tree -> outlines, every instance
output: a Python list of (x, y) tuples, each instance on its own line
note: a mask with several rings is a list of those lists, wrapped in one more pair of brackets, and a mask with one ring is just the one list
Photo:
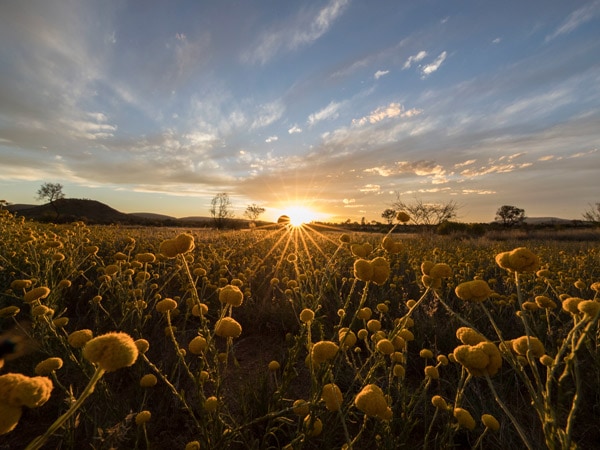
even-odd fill
[(256, 221), (260, 215), (264, 213), (265, 212), (265, 208), (261, 207), (254, 203), (252, 205), (248, 205), (244, 213), (244, 217), (245, 216), (252, 222)]
[(452, 219), (456, 217), (459, 206), (454, 200), (444, 203), (425, 203), (422, 199), (416, 198), (414, 202), (409, 204), (401, 200), (397, 192), (397, 200), (391, 205), (398, 211), (403, 211), (407, 213), (415, 224), (420, 225), (438, 225), (443, 222)]
[(596, 203), (595, 202), (595, 206), (589, 205), (589, 209), (587, 210), (582, 214), (585, 220), (588, 221), (595, 223), (600, 223), (600, 202)]
[(54, 209), (56, 213), (56, 217), (58, 218), (60, 214), (57, 206), (55, 202), (58, 200), (63, 199), (65, 196), (63, 192), (63, 186), (59, 183), (43, 183), (37, 193), (37, 199), (40, 200), (48, 200), (48, 201)]
[(210, 213), (213, 219), (216, 228), (220, 229), (224, 227), (228, 219), (233, 218), (234, 214), (231, 210), (232, 206), (231, 202), (227, 193), (220, 193), (215, 195), (211, 201)]
[(511, 205), (503, 205), (497, 210), (495, 220), (501, 222), (504, 226), (509, 227), (522, 224), (525, 219), (525, 210)]
[(396, 210), (389, 208), (387, 209), (386, 209), (382, 212), (381, 217), (383, 218), (391, 225), (393, 221), (396, 216)]

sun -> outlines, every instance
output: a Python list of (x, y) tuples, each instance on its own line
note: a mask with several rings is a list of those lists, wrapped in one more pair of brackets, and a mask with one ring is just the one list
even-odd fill
[(289, 218), (289, 224), (295, 227), (298, 227), (311, 222), (318, 218), (318, 214), (308, 208), (300, 206), (292, 206), (286, 208), (282, 213)]

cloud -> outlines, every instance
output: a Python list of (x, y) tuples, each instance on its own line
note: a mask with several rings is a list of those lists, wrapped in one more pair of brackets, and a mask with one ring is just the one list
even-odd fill
[(302, 131), (302, 129), (295, 124), (289, 130), (288, 128), (288, 133), (290, 134), (294, 134), (301, 133)]
[(390, 73), (390, 71), (388, 70), (379, 70), (375, 72), (374, 77), (376, 80)]
[(556, 29), (552, 34), (546, 36), (545, 41), (547, 42), (561, 35), (569, 33), (585, 23), (591, 20), (600, 13), (600, 1), (598, 0), (586, 5), (572, 12)]
[(269, 125), (280, 119), (285, 111), (285, 106), (282, 102), (277, 100), (272, 102), (263, 104), (258, 107), (258, 111), (256, 113), (256, 118), (251, 125), (250, 128), (253, 129), (261, 128)]
[(367, 184), (358, 190), (361, 192), (366, 193), (380, 193), (381, 190), (381, 186), (376, 184)]
[(269, 136), (265, 141), (266, 143), (270, 143), (275, 142), (278, 140), (278, 136)]
[(321, 121), (329, 119), (336, 119), (339, 115), (339, 110), (342, 104), (341, 103), (332, 101), (326, 107), (315, 113), (309, 115), (307, 122), (311, 126)]
[(421, 71), (422, 75), (422, 79), (428, 76), (439, 69), (439, 68), (445, 60), (447, 56), (447, 52), (443, 51), (433, 62), (429, 64), (424, 66)]
[(498, 44), (500, 43), (502, 39), (500, 37), (496, 37), (496, 38), (492, 40), (493, 45), (494, 44)]
[(428, 53), (425, 51), (421, 51), (416, 54), (417, 55), (409, 56), (409, 57), (406, 61), (403, 66), (403, 70), (411, 67), (413, 63), (414, 63), (418, 62), (422, 60), (426, 57)]
[(358, 126), (362, 126), (368, 123), (370, 124), (374, 124), (385, 119), (398, 117), (403, 118), (409, 118), (419, 114), (423, 111), (414, 108), (404, 112), (404, 107), (398, 103), (390, 103), (388, 106), (380, 107), (373, 111), (367, 116), (357, 119), (353, 119), (352, 124)]
[(326, 6), (315, 12), (305, 13), (301, 12), (291, 19), (286, 20), (262, 34), (247, 53), (242, 55), (242, 61), (253, 64), (265, 64), (280, 52), (293, 51), (312, 44), (327, 32), (344, 11), (350, 0), (330, 0)]

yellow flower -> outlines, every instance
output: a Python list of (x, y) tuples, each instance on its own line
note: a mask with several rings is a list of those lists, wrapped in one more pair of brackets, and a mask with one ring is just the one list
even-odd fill
[(468, 429), (469, 430), (473, 430), (476, 425), (475, 421), (469, 411), (462, 408), (454, 408), (453, 415), (457, 420), (460, 426)]
[(59, 369), (63, 366), (63, 360), (58, 357), (52, 357), (44, 360), (37, 364), (33, 372), (37, 375), (48, 375), (53, 372)]
[(322, 431), (323, 427), (322, 421), (318, 418), (313, 419), (311, 415), (307, 415), (303, 422), (307, 437), (315, 437), (320, 435)]
[(431, 402), (436, 408), (442, 410), (446, 410), (448, 409), (448, 405), (444, 398), (439, 395), (436, 395), (432, 397)]
[(482, 302), (490, 296), (493, 292), (485, 280), (473, 280), (461, 283), (455, 288), (455, 292), (458, 297), (463, 300), (468, 301), (478, 302), (478, 303)]
[(28, 289), (30, 288), (32, 284), (32, 280), (13, 280), (10, 285), (11, 289), (17, 290), (21, 290)]
[(431, 350), (427, 349), (422, 349), (419, 354), (420, 357), (424, 359), (434, 358), (433, 357), (433, 353)]
[(221, 303), (230, 305), (236, 307), (238, 307), (242, 305), (244, 299), (244, 295), (240, 289), (236, 286), (230, 284), (223, 287), (219, 292), (219, 300)]
[(385, 258), (381, 257), (377, 257), (370, 262), (373, 269), (372, 280), (375, 284), (379, 285), (383, 285), (387, 280), (390, 274), (390, 267), (389, 263)]
[(380, 330), (382, 326), (380, 321), (376, 319), (372, 319), (367, 322), (367, 329), (372, 332), (376, 332)]
[(474, 345), (462, 345), (457, 347), (452, 355), (455, 360), (462, 365), (474, 376), (482, 376), (487, 375), (492, 376), (496, 374), (500, 368), (502, 363), (502, 357), (496, 345), (489, 341), (485, 341)]
[(364, 259), (359, 259), (354, 262), (354, 277), (359, 280), (367, 282), (372, 280), (373, 275), (373, 267), (370, 262)]
[(20, 311), (20, 310), (21, 309), (16, 306), (8, 306), (1, 309), (0, 310), (0, 318), (7, 318), (16, 316)]
[(210, 396), (205, 400), (204, 405), (205, 410), (209, 412), (213, 412), (217, 410), (218, 404), (218, 400), (216, 396)]
[(140, 386), (144, 388), (147, 388), (152, 387), (156, 385), (158, 381), (157, 377), (153, 374), (145, 374), (140, 380)]
[(26, 406), (30, 408), (39, 407), (48, 401), (53, 387), (52, 381), (47, 377), (43, 376), (29, 377), (19, 373), (9, 373), (0, 376), (0, 404), (5, 403), (15, 407), (19, 407)]
[(479, 343), (488, 340), (484, 336), (479, 333), (471, 328), (467, 327), (460, 327), (456, 332), (456, 336), (463, 344), (470, 345), (475, 345)]
[(278, 361), (272, 360), (274, 361), (270, 361), (268, 365), (268, 370), (272, 372), (275, 372), (279, 370), (280, 368), (280, 364)]
[(360, 258), (365, 258), (368, 254), (368, 248), (361, 244), (352, 244), (350, 247), (352, 254)]
[(300, 399), (298, 399), (294, 401), (292, 408), (292, 412), (296, 415), (302, 418), (306, 417), (308, 415), (309, 411), (309, 404), (306, 400)]
[(382, 241), (382, 246), (388, 253), (393, 254), (399, 253), (402, 249), (402, 244), (398, 241), (394, 240), (391, 236), (386, 236)]
[(313, 311), (310, 309), (306, 308), (301, 311), (299, 316), (300, 320), (304, 323), (309, 323), (313, 321), (315, 315)]
[(67, 340), (70, 345), (75, 348), (82, 348), (87, 342), (93, 338), (93, 332), (88, 329), (78, 330), (73, 332), (69, 334)]
[(51, 292), (49, 288), (47, 287), (37, 287), (32, 289), (24, 294), (24, 300), (26, 303), (30, 303), (36, 300), (43, 299), (47, 297), (50, 293)]
[(138, 350), (138, 352), (142, 354), (146, 353), (149, 348), (149, 342), (145, 339), (138, 339), (133, 342)]
[(563, 310), (572, 314), (578, 314), (579, 312), (578, 307), (579, 303), (583, 302), (585, 300), (584, 299), (577, 297), (566, 297), (562, 302), (562, 308)]
[(341, 391), (337, 385), (333, 383), (323, 385), (321, 397), (325, 403), (326, 407), (329, 411), (338, 411), (341, 407), (343, 400), (343, 396)]
[(144, 410), (137, 414), (135, 418), (136, 425), (141, 425), (146, 423), (150, 421), (151, 419), (151, 412), (146, 410)]
[(404, 378), (405, 374), (405, 368), (400, 364), (395, 364), (393, 368), (393, 375), (396, 377), (400, 378)]
[(452, 276), (453, 272), (451, 267), (445, 263), (437, 263), (432, 266), (429, 271), (428, 275), (433, 278), (446, 278)]
[(399, 211), (396, 216), (396, 219), (400, 222), (405, 223), (409, 221), (410, 221), (410, 217), (407, 213), (403, 211)]
[(540, 265), (539, 257), (523, 246), (508, 252), (503, 252), (496, 255), (495, 260), (499, 266), (508, 270), (516, 272), (536, 272)]
[(347, 349), (353, 347), (357, 341), (357, 337), (355, 333), (345, 326), (338, 331), (338, 337), (340, 345), (343, 349)]
[(240, 336), (242, 332), (242, 328), (240, 324), (234, 319), (230, 317), (224, 317), (216, 322), (215, 327), (215, 335), (222, 337), (231, 337), (236, 338)]
[(164, 255), (168, 258), (175, 258), (179, 254), (184, 254), (189, 252), (194, 249), (195, 245), (194, 241), (194, 237), (190, 234), (186, 233), (182, 233), (175, 237), (176, 238), (166, 240), (161, 243), (159, 247), (159, 252)]
[(550, 309), (556, 308), (557, 304), (551, 299), (546, 296), (540, 295), (535, 297), (535, 301), (537, 305), (541, 308)]
[(500, 428), (500, 424), (496, 418), (492, 415), (488, 414), (484, 414), (481, 416), (481, 420), (485, 427), (491, 430), (492, 431), (498, 431)]
[(176, 309), (178, 305), (176, 301), (170, 298), (166, 298), (161, 300), (156, 304), (156, 310), (161, 313), (166, 313), (170, 311), (172, 311)]
[(189, 349), (192, 354), (199, 355), (203, 353), (208, 347), (208, 343), (206, 339), (202, 336), (195, 336), (190, 342), (188, 346)]
[(319, 341), (312, 346), (311, 351), (311, 356), (314, 364), (319, 364), (327, 361), (334, 358), (337, 353), (339, 349), (338, 345), (331, 341)]
[(390, 340), (386, 339), (380, 339), (377, 343), (376, 347), (379, 352), (385, 355), (390, 355), (394, 353), (395, 352), (395, 348), (393, 344)]
[(7, 403), (0, 401), (0, 435), (6, 434), (13, 430), (17, 425), (20, 418), (22, 414), (22, 408), (13, 406)]
[(371, 318), (372, 314), (372, 310), (368, 307), (364, 307), (359, 310), (357, 314), (357, 318), (363, 320), (368, 320)]
[(600, 310), (600, 302), (593, 300), (585, 300), (578, 303), (577, 308), (580, 312), (585, 314), (585, 317), (589, 319), (593, 318), (597, 315)]
[(529, 349), (533, 357), (541, 357), (545, 352), (544, 346), (542, 342), (536, 337), (532, 336), (523, 336), (516, 339), (512, 340), (512, 347), (514, 351), (518, 354), (526, 357)]
[(199, 441), (189, 441), (185, 446), (184, 450), (200, 450), (201, 448)]
[(156, 260), (156, 256), (152, 253), (140, 253), (138, 254), (137, 254), (135, 259), (138, 261), (142, 263), (152, 263)]
[(424, 368), (424, 373), (426, 377), (433, 379), (439, 379), (439, 372), (437, 367), (429, 365)]
[(387, 414), (388, 405), (382, 390), (376, 384), (368, 384), (356, 395), (354, 403), (357, 408), (368, 416), (377, 417), (381, 418)]
[(91, 362), (98, 365), (107, 372), (112, 372), (124, 367), (130, 366), (134, 364), (138, 356), (139, 351), (133, 339), (128, 334), (121, 332), (111, 332), (106, 334), (96, 337), (88, 341), (83, 348), (83, 356)]

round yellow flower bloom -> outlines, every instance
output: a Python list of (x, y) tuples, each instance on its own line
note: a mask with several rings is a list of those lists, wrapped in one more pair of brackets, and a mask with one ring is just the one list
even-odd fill
[(386, 415), (386, 411), (388, 407), (383, 391), (375, 384), (368, 384), (356, 395), (354, 403), (357, 408), (368, 416), (379, 417)]
[(472, 431), (476, 425), (475, 421), (469, 411), (462, 408), (454, 408), (453, 415), (457, 420), (460, 426)]
[(32, 280), (13, 280), (10, 285), (11, 289), (16, 290), (20, 290), (29, 289), (32, 285)]
[(26, 303), (30, 303), (36, 300), (43, 299), (49, 295), (51, 291), (48, 287), (37, 287), (32, 289), (24, 294), (24, 299), (23, 299)]
[(300, 313), (299, 316), (300, 320), (304, 323), (309, 323), (313, 321), (314, 320), (315, 312), (308, 308), (304, 308)]
[(499, 266), (505, 269), (516, 272), (536, 272), (540, 265), (539, 257), (524, 247), (520, 247), (508, 252), (503, 252), (496, 255), (495, 260)]
[(600, 310), (600, 302), (593, 300), (585, 300), (578, 303), (577, 306), (578, 311), (585, 314), (585, 317), (590, 319), (596, 316)]
[(156, 256), (152, 253), (140, 253), (138, 254), (137, 254), (135, 259), (138, 261), (142, 263), (152, 263), (156, 260)]
[(488, 414), (484, 414), (481, 416), (481, 420), (485, 427), (491, 430), (492, 431), (498, 431), (500, 428), (500, 424), (496, 418), (492, 415)]
[(307, 437), (315, 437), (320, 435), (322, 431), (323, 427), (322, 421), (318, 418), (313, 419), (310, 415), (307, 415), (303, 422)]
[(367, 322), (367, 329), (372, 332), (376, 332), (380, 330), (381, 330), (382, 326), (381, 322), (379, 320), (375, 319), (372, 319)]
[(329, 411), (338, 411), (341, 407), (343, 400), (343, 396), (341, 391), (337, 385), (333, 383), (323, 385), (321, 397), (325, 403), (326, 407)]
[(442, 410), (446, 410), (448, 409), (448, 405), (444, 398), (439, 395), (436, 395), (432, 397), (431, 402), (436, 408)]
[(206, 339), (202, 336), (197, 336), (192, 339), (188, 345), (188, 348), (192, 354), (199, 355), (205, 352), (208, 347), (208, 343)]
[(75, 348), (82, 348), (87, 342), (93, 338), (93, 332), (88, 329), (83, 329), (81, 330), (77, 330), (69, 334), (67, 340), (70, 345)]
[(528, 350), (531, 350), (531, 355), (536, 358), (541, 356), (545, 354), (544, 344), (536, 337), (532, 336), (523, 336), (516, 339), (512, 340), (512, 347), (514, 351), (518, 354), (523, 356), (527, 356)]
[(405, 223), (409, 221), (410, 221), (410, 217), (407, 213), (403, 211), (399, 211), (396, 216), (396, 219), (400, 222)]
[(187, 443), (184, 449), (185, 450), (200, 450), (201, 448), (199, 441), (191, 441)]
[(21, 309), (16, 306), (8, 306), (1, 309), (0, 310), (0, 318), (7, 318), (16, 316), (20, 311), (20, 310)]
[(456, 332), (456, 336), (463, 344), (470, 345), (475, 345), (481, 342), (488, 341), (485, 337), (476, 331), (471, 328), (467, 327), (460, 327)]
[(577, 297), (566, 297), (562, 302), (562, 308), (563, 310), (572, 314), (578, 314), (579, 312), (578, 307), (579, 303), (583, 302), (585, 300), (584, 299)]
[(314, 364), (318, 364), (323, 363), (330, 360), (334, 358), (338, 351), (339, 347), (335, 342), (329, 341), (319, 341), (312, 346), (311, 351), (311, 357)]
[(296, 415), (302, 418), (306, 417), (309, 413), (309, 404), (306, 400), (302, 399), (298, 399), (294, 401), (292, 408), (292, 412)]
[(222, 288), (219, 292), (219, 301), (224, 304), (230, 305), (236, 307), (238, 307), (242, 305), (244, 299), (244, 295), (238, 287), (234, 285), (228, 284)]
[(157, 383), (158, 381), (157, 377), (153, 374), (145, 374), (140, 380), (140, 386), (144, 388), (154, 387)]
[(382, 241), (382, 246), (387, 252), (391, 254), (395, 254), (399, 253), (402, 249), (402, 244), (398, 241), (397, 241), (390, 236), (386, 236)]
[(432, 266), (429, 271), (428, 275), (433, 278), (446, 278), (451, 277), (453, 273), (452, 268), (448, 264), (444, 263), (437, 263)]
[(268, 370), (272, 372), (275, 372), (279, 370), (280, 368), (281, 367), (279, 362), (274, 360), (272, 361), (270, 361), (268, 365)]
[(195, 246), (194, 239), (193, 235), (186, 233), (182, 233), (175, 237), (176, 238), (166, 240), (161, 243), (159, 247), (159, 252), (164, 255), (168, 258), (175, 258), (179, 254), (184, 254), (189, 252), (193, 250)]
[(404, 378), (405, 374), (405, 368), (400, 364), (395, 364), (392, 370), (394, 376), (400, 378)]
[(361, 244), (352, 244), (350, 247), (352, 254), (360, 258), (364, 258), (367, 257), (369, 249)]
[(357, 340), (356, 334), (352, 331), (345, 327), (338, 330), (338, 337), (340, 345), (343, 349), (347, 349), (352, 347), (356, 344)]
[(11, 405), (0, 401), (0, 435), (6, 434), (13, 430), (17, 425), (20, 418), (22, 414), (22, 408)]
[(359, 310), (357, 314), (357, 318), (363, 320), (368, 320), (370, 319), (372, 315), (372, 311), (371, 308), (367, 307), (364, 307)]
[(535, 297), (535, 302), (540, 308), (551, 309), (556, 308), (557, 304), (551, 299), (546, 296), (540, 295)]
[(354, 262), (354, 277), (359, 280), (367, 282), (372, 280), (373, 275), (373, 271), (374, 271), (373, 267), (370, 262), (364, 259), (359, 259)]
[(439, 372), (437, 367), (429, 365), (424, 368), (424, 373), (426, 377), (433, 379), (439, 379)]
[(144, 410), (137, 414), (135, 418), (136, 425), (141, 425), (146, 423), (150, 421), (151, 419), (151, 412), (146, 410)]
[(423, 275), (429, 275), (431, 270), (435, 264), (435, 263), (429, 260), (427, 260), (422, 262), (420, 267)]
[(379, 352), (385, 355), (390, 355), (394, 353), (395, 352), (395, 348), (393, 344), (390, 340), (386, 339), (380, 339), (377, 343), (376, 347)]
[(242, 332), (242, 328), (240, 324), (234, 319), (230, 317), (224, 317), (216, 322), (214, 331), (216, 335), (222, 337), (229, 337), (236, 338), (240, 336)]
[(97, 364), (107, 372), (112, 372), (124, 367), (132, 366), (137, 359), (139, 351), (133, 339), (128, 334), (121, 332), (112, 332), (96, 337), (87, 342), (83, 348), (83, 356), (91, 362)]
[(215, 412), (218, 407), (218, 400), (216, 396), (210, 396), (205, 400), (204, 405), (205, 410), (209, 412)]
[(134, 341), (134, 343), (140, 353), (143, 354), (147, 352), (149, 348), (149, 342), (145, 339), (138, 339)]
[(431, 350), (427, 349), (422, 349), (419, 354), (420, 357), (424, 359), (428, 359), (433, 358), (433, 353)]
[(390, 274), (390, 268), (389, 261), (382, 257), (377, 257), (370, 262), (373, 269), (372, 280), (375, 284), (379, 285), (383, 285), (387, 280)]
[(462, 365), (474, 376), (484, 376), (485, 374), (492, 376), (496, 374), (502, 365), (502, 357), (500, 352), (496, 345), (489, 341), (485, 341), (474, 345), (462, 345), (457, 347), (452, 355), (456, 362)]
[(47, 377), (43, 376), (29, 377), (19, 373), (8, 373), (0, 376), (0, 404), (6, 403), (14, 407), (19, 407), (26, 406), (30, 408), (39, 407), (48, 401), (53, 387), (52, 381)]
[(176, 309), (178, 305), (176, 301), (170, 298), (165, 298), (156, 303), (156, 310), (160, 313), (166, 314), (168, 312), (172, 311)]
[(40, 376), (47, 375), (59, 369), (63, 366), (63, 360), (58, 357), (52, 357), (44, 360), (37, 364), (34, 370), (35, 374)]
[(490, 296), (493, 292), (486, 281), (482, 280), (474, 280), (461, 283), (455, 288), (455, 292), (458, 297), (463, 300), (468, 301), (478, 302), (482, 302)]

